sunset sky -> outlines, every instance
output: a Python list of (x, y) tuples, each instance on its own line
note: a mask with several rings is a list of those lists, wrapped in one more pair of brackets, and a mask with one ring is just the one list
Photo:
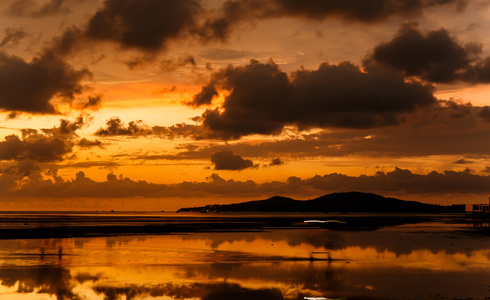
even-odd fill
[(200, 0), (4, 0), (0, 2), (0, 210), (173, 210), (186, 206), (254, 200), (279, 195), (308, 200), (332, 192), (359, 191), (437, 204), (488, 202), (490, 188), (490, 1), (484, 0)]

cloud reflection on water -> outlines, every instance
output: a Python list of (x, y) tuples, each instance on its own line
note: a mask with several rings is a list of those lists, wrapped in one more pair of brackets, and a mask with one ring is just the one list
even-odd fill
[[(457, 231), (441, 231), (419, 226), (415, 228), (393, 228), (368, 232), (341, 232), (325, 230), (275, 230), (259, 232), (198, 233), (183, 235), (83, 238), (40, 240), (1, 240), (0, 295), (13, 295), (20, 299), (41, 299), (45, 294), (57, 299), (151, 299), (159, 297), (174, 299), (301, 299), (305, 296), (330, 297), (398, 298), (402, 296), (413, 299), (439, 294), (440, 298), (483, 298), (490, 288), (490, 284), (485, 279), (490, 277), (490, 239), (486, 237), (469, 237)], [(309, 261), (311, 252), (329, 252), (334, 261)], [(61, 246), (63, 250), (60, 258), (56, 253)], [(44, 258), (39, 252), (44, 249)]]

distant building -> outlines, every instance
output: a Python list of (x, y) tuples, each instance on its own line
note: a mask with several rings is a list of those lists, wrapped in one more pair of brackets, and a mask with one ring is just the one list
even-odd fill
[(466, 208), (465, 209), (467, 215), (479, 215), (483, 214), (490, 215), (490, 196), (489, 199), (489, 203), (485, 204), (466, 204)]

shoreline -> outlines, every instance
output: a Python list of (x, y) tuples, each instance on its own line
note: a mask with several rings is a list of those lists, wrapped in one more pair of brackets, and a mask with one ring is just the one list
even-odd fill
[[(472, 230), (474, 228), (467, 225), (481, 223), (473, 231), (482, 234), (490, 235), (489, 219), (482, 220), (470, 218), (463, 214), (399, 215), (380, 214), (348, 215), (320, 214), (310, 215), (258, 215), (242, 214), (238, 215), (210, 214), (192, 216), (175, 214), (174, 216), (136, 215), (129, 217), (125, 215), (62, 215), (29, 215), (0, 215), (0, 240), (11, 239), (33, 239), (87, 237), (118, 236), (149, 235), (163, 235), (208, 232), (244, 232), (283, 229), (314, 229), (323, 228), (327, 230), (346, 231), (371, 231), (385, 227), (432, 222), (443, 222), (465, 226)], [(336, 220), (341, 222), (317, 223), (304, 223), (311, 219)]]

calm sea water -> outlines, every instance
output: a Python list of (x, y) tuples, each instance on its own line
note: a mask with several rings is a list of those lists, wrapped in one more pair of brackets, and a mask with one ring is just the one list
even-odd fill
[[(218, 216), (213, 214), (199, 215), (182, 215), (158, 213), (90, 214), (11, 214), (1, 214), (0, 226), (3, 230), (20, 229), (18, 238), (9, 235), (0, 241), (0, 299), (277, 299), (463, 299), (490, 299), (490, 239), (487, 222), (476, 222), (460, 217), (435, 217), (419, 219), (408, 223), (374, 227), (329, 229), (304, 223), (302, 219), (331, 219), (337, 216), (282, 215), (276, 223), (277, 215), (261, 215), (250, 219), (250, 215)], [(104, 236), (97, 236), (98, 232), (87, 237), (67, 236), (65, 232), (58, 237), (46, 237), (46, 233), (57, 228), (84, 227), (160, 225), (165, 226), (171, 223), (174, 229), (181, 225), (190, 230), (173, 230), (159, 234), (127, 233), (119, 232), (115, 236), (104, 231)], [(366, 216), (339, 216), (350, 222)], [(25, 235), (27, 231), (40, 232), (41, 239)], [(232, 228), (210, 225), (224, 223)], [(198, 230), (188, 224), (201, 224)]]

